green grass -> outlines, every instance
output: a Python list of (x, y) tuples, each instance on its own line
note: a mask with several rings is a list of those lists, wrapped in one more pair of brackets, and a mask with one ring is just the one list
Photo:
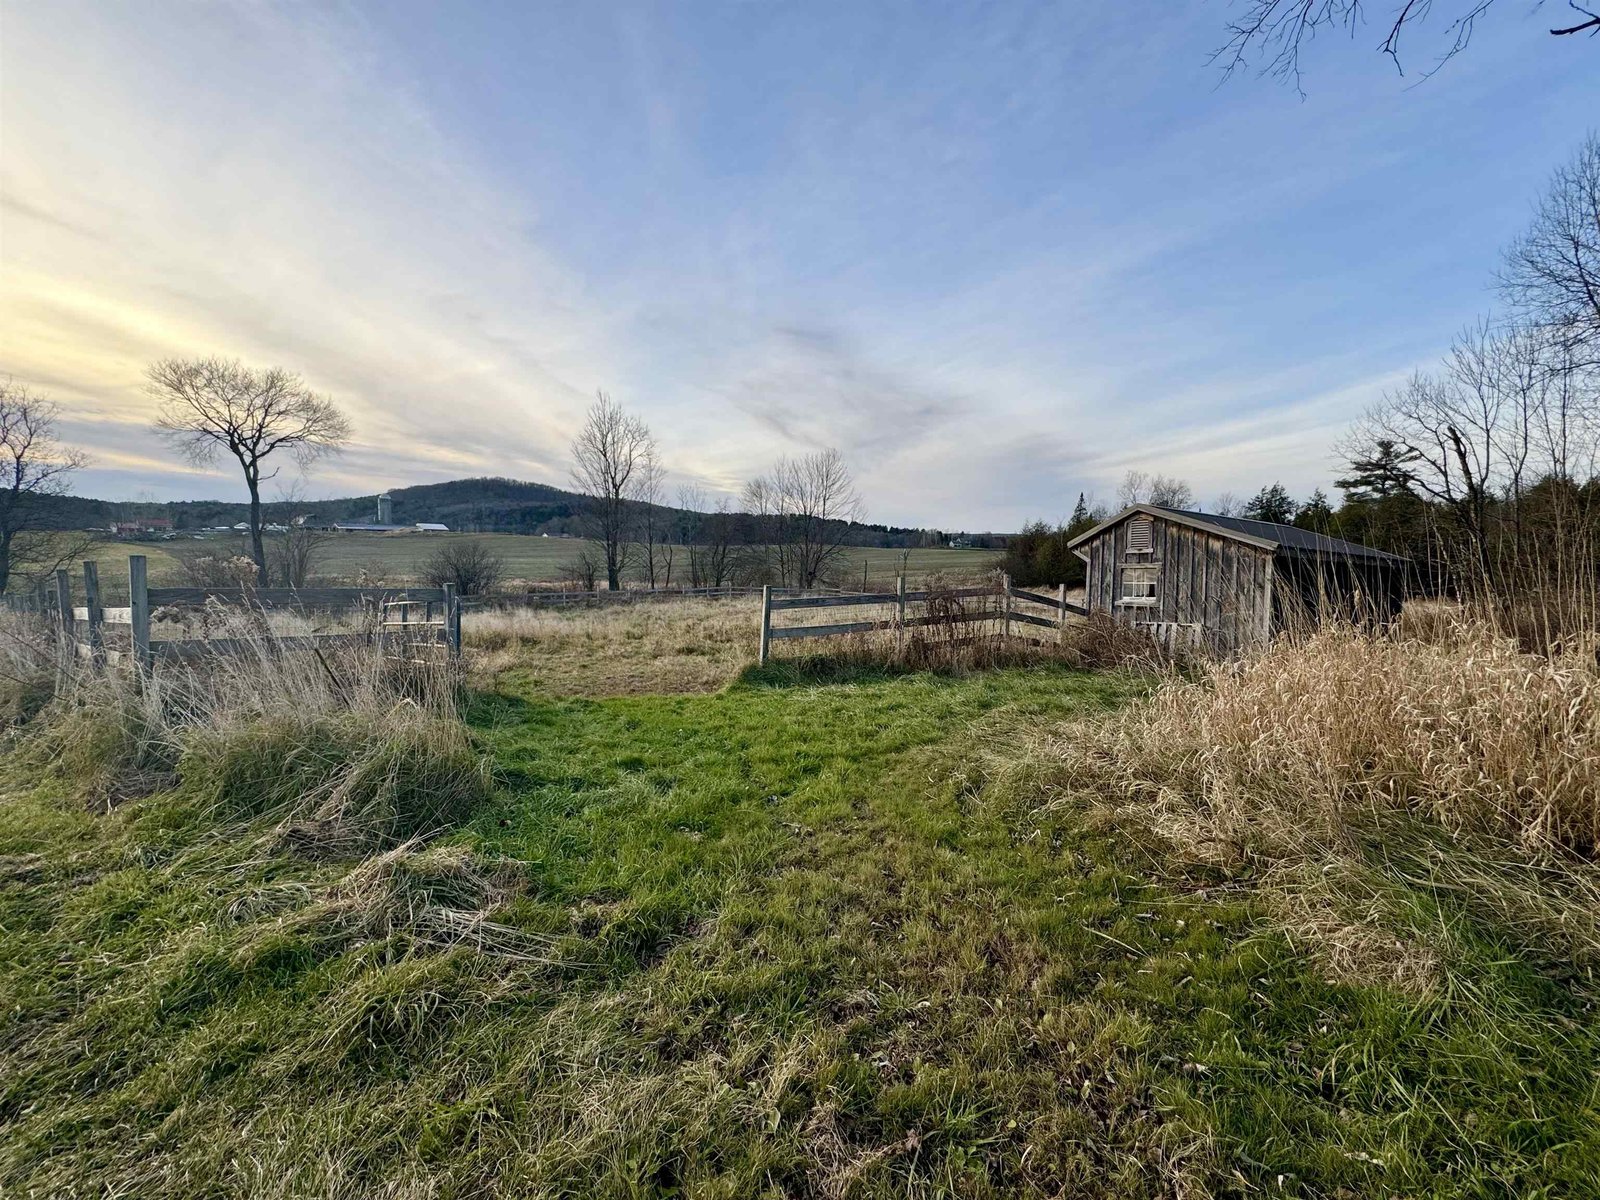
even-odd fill
[[(415, 575), (442, 543), (468, 536), (483, 538), (506, 563), (507, 578), (535, 582), (557, 582), (566, 577), (565, 568), (584, 544), (576, 540), (508, 534), (389, 534), (354, 532), (334, 537), (319, 554), (316, 570), (319, 575), (342, 578), (353, 577), (374, 564), (398, 576)], [(125, 586), (128, 553), (145, 553), (153, 586), (168, 586), (183, 583), (179, 555), (245, 553), (243, 540), (231, 535), (207, 535), (202, 541), (186, 537), (169, 542), (101, 543), (93, 553), (105, 582)], [(934, 572), (957, 574), (982, 573), (998, 560), (997, 552), (980, 550), (915, 549), (903, 565), (909, 578), (919, 580)], [(863, 566), (867, 567), (869, 581), (892, 588), (894, 578), (902, 569), (901, 550), (854, 547), (845, 553), (839, 573), (845, 578), (859, 583)], [(674, 579), (687, 567), (681, 551)]]
[(0, 1194), (619, 1197), (1340, 1195), (1513, 1196), (1595, 1194), (1600, 1182), (1599, 1035), (1587, 992), (1519, 960), (1485, 927), (1440, 993), (1427, 998), (1324, 982), (1257, 907), (1246, 881), (1176, 873), (1158, 841), (1135, 830), (1100, 828), (1073, 810), (1037, 815), (1039, 778), (1007, 752), (1017, 730), (1107, 710), (1139, 694), (1135, 680), (1042, 668), (948, 677), (798, 665), (753, 672), (717, 695), (570, 700), (502, 676), (502, 692), (473, 700), (469, 719), (500, 773), (497, 794), (447, 835), (485, 864), (513, 858), (521, 886), (496, 917), (541, 953), (519, 957), (419, 941), (414, 932), (311, 913), (353, 864), (262, 850), (239, 832), (219, 840), (187, 788), (89, 817), (59, 781), (11, 793), (0, 812)]

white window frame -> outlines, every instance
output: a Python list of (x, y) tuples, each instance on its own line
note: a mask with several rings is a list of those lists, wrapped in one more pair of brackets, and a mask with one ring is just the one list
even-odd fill
[[(1117, 605), (1130, 607), (1155, 607), (1158, 603), (1160, 565), (1153, 563), (1125, 563), (1119, 567), (1118, 594)], [(1130, 584), (1140, 590), (1130, 593)]]

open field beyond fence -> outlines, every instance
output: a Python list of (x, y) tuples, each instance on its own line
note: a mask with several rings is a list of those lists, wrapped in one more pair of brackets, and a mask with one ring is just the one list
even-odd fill
[[(585, 546), (580, 540), (507, 534), (461, 534), (352, 532), (336, 536), (319, 550), (314, 573), (331, 578), (354, 579), (363, 573), (383, 575), (385, 583), (415, 581), (428, 557), (453, 540), (480, 537), (506, 564), (506, 580), (539, 584), (558, 583), (570, 577), (565, 568)], [(936, 573), (958, 576), (981, 574), (998, 562), (998, 552), (981, 550), (914, 549), (903, 562), (900, 549), (846, 548), (838, 572), (841, 577), (859, 586), (865, 564), (869, 584), (891, 585), (901, 570), (915, 581)], [(168, 542), (141, 542), (131, 548), (148, 556), (153, 586), (184, 583), (181, 556), (244, 554), (244, 541), (237, 536), (216, 534), (197, 540), (187, 536)], [(126, 542), (102, 542), (92, 555), (110, 566), (124, 562), (131, 546)], [(687, 551), (678, 548), (673, 583), (687, 583)]]

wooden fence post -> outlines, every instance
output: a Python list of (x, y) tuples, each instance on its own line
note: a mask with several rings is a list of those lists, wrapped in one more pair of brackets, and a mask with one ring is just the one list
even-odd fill
[(133, 660), (137, 670), (147, 670), (151, 664), (150, 627), (150, 608), (147, 572), (147, 561), (145, 555), (130, 555), (129, 560), (130, 625)]
[(770, 646), (771, 622), (771, 585), (762, 585), (762, 608), (759, 641), (758, 660), (758, 665), (764, 665), (768, 662)]
[(1064, 643), (1067, 626), (1068, 611), (1067, 606), (1067, 587), (1064, 582), (1058, 585), (1059, 625), (1059, 640)]
[(69, 657), (75, 657), (76, 629), (73, 611), (71, 585), (69, 573), (65, 568), (56, 570), (56, 596), (59, 619), (63, 635), (67, 643), (66, 652)]
[(459, 657), (461, 650), (461, 600), (453, 583), (444, 583), (444, 603), (445, 637), (451, 657)]
[(91, 560), (83, 562), (83, 570), (88, 622), (88, 641), (92, 662), (97, 666), (103, 662), (104, 654), (102, 632), (102, 609), (100, 598), (97, 563)]
[(896, 581), (897, 610), (896, 623), (896, 650), (897, 658), (903, 651), (904, 628), (906, 617), (906, 580), (904, 574), (898, 574)]
[(1002, 573), (1002, 637), (1008, 639), (1011, 635), (1011, 578), (1009, 573)]

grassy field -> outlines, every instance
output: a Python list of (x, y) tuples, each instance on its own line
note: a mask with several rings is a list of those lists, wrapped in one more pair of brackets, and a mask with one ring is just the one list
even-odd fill
[[(565, 568), (584, 544), (576, 540), (505, 534), (388, 534), (352, 532), (333, 538), (319, 554), (316, 570), (319, 575), (352, 579), (364, 571), (398, 579), (414, 577), (428, 557), (443, 543), (470, 536), (484, 539), (505, 562), (508, 580), (544, 583), (566, 579)], [(844, 553), (840, 574), (858, 583), (866, 566), (869, 582), (892, 587), (894, 578), (903, 568), (910, 579), (921, 580), (931, 573), (966, 575), (982, 573), (997, 561), (997, 552), (979, 550), (913, 549), (902, 567), (902, 551), (876, 548), (851, 548)], [(182, 582), (179, 555), (244, 553), (243, 541), (231, 535), (208, 535), (200, 541), (187, 537), (168, 542), (102, 543), (93, 553), (107, 582), (125, 581), (128, 553), (147, 555), (152, 585), (165, 586)], [(685, 557), (680, 550), (676, 573), (685, 570)]]
[[(269, 699), (172, 738), (174, 770), (97, 815), (86, 808), (81, 755), (158, 742), (145, 716), (134, 735), (58, 712), (14, 746), (0, 801), (0, 1193), (22, 1195), (415, 1197), (1568, 1196), (1600, 1191), (1600, 995), (1568, 909), (1566, 951), (1543, 949), (1474, 894), (1407, 868), (1359, 893), (1367, 915), (1284, 916), (1287, 896), (1280, 857), (1210, 850), (1174, 792), (1145, 814), (1140, 771), (1194, 770), (1176, 718), (1202, 712), (1221, 755), (1229, 684), (1157, 679), (1052, 666), (947, 674), (800, 660), (749, 670), (747, 611), (698, 607), (543, 615), (525, 628), (480, 628), (466, 722), (493, 775), (487, 788), (430, 766), (438, 736), (421, 728), (403, 755), (381, 739), (347, 775), (338, 764), (367, 710), (375, 739), (413, 718), (308, 669), (299, 684), (317, 697), (277, 710)], [(1391, 943), (1394, 911), (1439, 934), (1417, 971), (1335, 969), (1326, 952), (1355, 927)], [(409, 822), (365, 843), (326, 837), (327, 801), (377, 787)], [(257, 793), (318, 796), (318, 821), (265, 811)], [(1204, 778), (1151, 773), (1152, 787), (1180, 787), (1199, 805)], [(1220, 757), (1237, 791), (1254, 768)], [(1094, 758), (1135, 744), (1139, 760)], [(1367, 946), (1361, 967), (1397, 959)]]

